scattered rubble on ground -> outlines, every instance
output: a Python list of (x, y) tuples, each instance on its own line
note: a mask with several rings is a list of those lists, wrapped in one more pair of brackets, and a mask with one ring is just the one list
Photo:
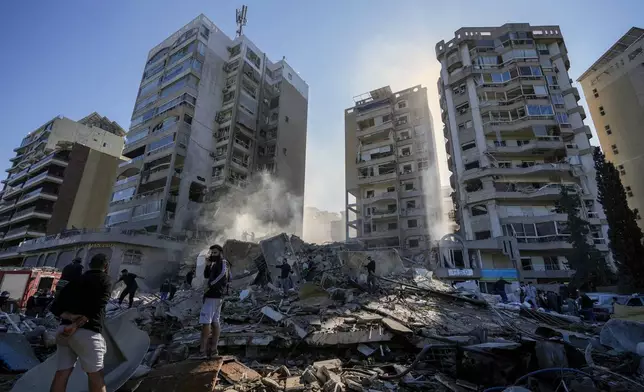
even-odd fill
[[(475, 292), (463, 287), (455, 288), (431, 277), (431, 271), (400, 258), (395, 251), (367, 252), (337, 243), (321, 246), (307, 244), (296, 238), (283, 234), (255, 244), (237, 241), (225, 243), (224, 254), (232, 263), (233, 279), (222, 310), (222, 330), (219, 347), (222, 358), (195, 362), (187, 358), (198, 351), (200, 332), (198, 321), (203, 292), (199, 289), (179, 290), (171, 301), (163, 301), (154, 294), (141, 294), (136, 297), (134, 323), (151, 338), (145, 358), (128, 364), (134, 374), (119, 390), (143, 392), (196, 391), (270, 391), (378, 392), (422, 390), (437, 391), (456, 391), (505, 390), (504, 386), (518, 385), (511, 390), (557, 391), (644, 391), (644, 342), (644, 322), (612, 320), (603, 327), (586, 324), (574, 317), (525, 309), (519, 305), (499, 304), (498, 297)], [(36, 322), (11, 315), (10, 320), (28, 340), (35, 339), (43, 346), (50, 341), (51, 318), (42, 329)], [(294, 289), (285, 293), (276, 286), (277, 266), (285, 257), (293, 267)], [(367, 255), (377, 261), (378, 292), (367, 292), (365, 267)], [(112, 303), (108, 305), (108, 318), (120, 317), (126, 310)], [(6, 354), (0, 339), (0, 360)]]

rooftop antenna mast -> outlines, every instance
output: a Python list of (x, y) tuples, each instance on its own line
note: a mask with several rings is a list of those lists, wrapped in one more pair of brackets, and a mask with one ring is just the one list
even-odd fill
[(236, 10), (236, 23), (238, 27), (237, 31), (236, 32), (236, 36), (239, 37), (241, 36), (243, 32), (243, 28), (246, 24), (247, 20), (246, 18), (247, 14), (247, 7), (246, 5), (242, 5), (242, 7)]

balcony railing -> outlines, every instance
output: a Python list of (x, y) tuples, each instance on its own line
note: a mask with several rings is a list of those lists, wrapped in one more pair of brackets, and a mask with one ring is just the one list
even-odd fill
[(139, 174), (132, 176), (119, 180), (115, 182), (115, 186), (117, 186), (127, 184), (139, 178)]
[(145, 155), (150, 156), (155, 155), (171, 148), (176, 144), (173, 142), (150, 151)]
[(241, 139), (235, 138), (234, 141), (235, 144), (240, 146), (246, 149), (250, 149), (250, 143), (242, 141)]
[(36, 206), (30, 208), (16, 212), (13, 216), (12, 220), (15, 220), (15, 218), (24, 216), (33, 213), (37, 213), (51, 215), (52, 211), (39, 210), (38, 211)]

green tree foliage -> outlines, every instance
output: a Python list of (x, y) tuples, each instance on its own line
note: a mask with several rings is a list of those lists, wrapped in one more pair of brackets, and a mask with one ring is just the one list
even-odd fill
[(593, 155), (596, 172), (596, 179), (598, 190), (598, 201), (602, 204), (609, 226), (608, 237), (613, 256), (617, 265), (620, 289), (628, 291), (644, 289), (644, 247), (642, 243), (643, 234), (636, 222), (636, 215), (628, 206), (625, 190), (621, 182), (618, 171), (612, 163), (606, 160), (604, 155), (597, 146)]
[(589, 236), (590, 232), (590, 226), (588, 222), (581, 217), (581, 200), (579, 194), (569, 187), (563, 186), (560, 194), (560, 198), (557, 204), (558, 212), (567, 214), (568, 218), (567, 223), (567, 227), (570, 234), (567, 241), (572, 244), (572, 248), (567, 254), (568, 263), (570, 268), (576, 271), (571, 281), (571, 285), (575, 287), (593, 287), (610, 284), (612, 278), (612, 274), (600, 252), (595, 247)]

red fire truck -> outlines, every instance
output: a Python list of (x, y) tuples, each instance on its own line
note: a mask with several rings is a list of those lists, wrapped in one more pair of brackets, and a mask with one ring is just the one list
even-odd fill
[(25, 308), (27, 300), (39, 290), (43, 290), (45, 292), (49, 292), (54, 290), (61, 275), (60, 271), (54, 268), (48, 267), (0, 267), (0, 293), (5, 291), (9, 293), (9, 303), (14, 304), (19, 308)]

